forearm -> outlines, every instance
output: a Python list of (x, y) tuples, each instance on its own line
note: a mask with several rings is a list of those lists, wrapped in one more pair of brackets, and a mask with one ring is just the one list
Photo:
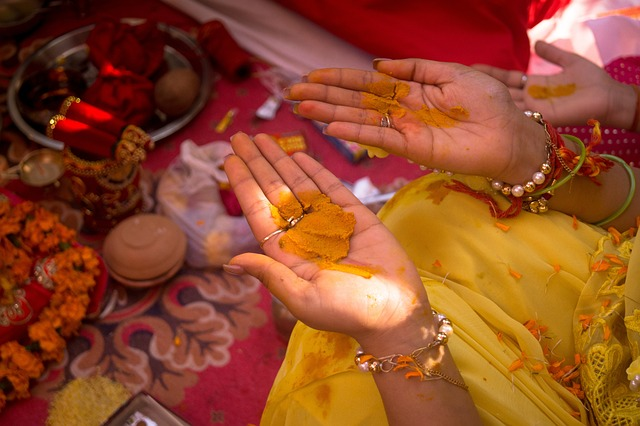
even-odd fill
[[(365, 369), (377, 363), (382, 367), (372, 373), (385, 407), (388, 420), (390, 425), (408, 425), (423, 424), (427, 418), (430, 423), (446, 425), (472, 424), (480, 424), (478, 413), (465, 383), (446, 345), (447, 339), (441, 340), (444, 344), (438, 344), (438, 333), (449, 327), (436, 324), (432, 327), (414, 323), (408, 320), (409, 324), (396, 328), (362, 341), (363, 352), (378, 357), (373, 361), (366, 354), (356, 359), (361, 362), (360, 367)], [(401, 353), (403, 357), (387, 356)], [(416, 364), (410, 361), (404, 364), (408, 360), (418, 360)]]
[[(613, 226), (621, 232), (636, 224), (636, 218), (640, 213), (640, 199), (637, 195), (639, 188), (634, 183), (640, 175), (640, 170), (622, 165), (623, 161), (612, 161), (613, 166), (609, 168), (603, 166), (599, 173), (591, 178), (583, 175), (590, 173), (594, 169), (586, 168), (588, 161), (578, 170), (569, 161), (575, 157), (579, 157), (584, 148), (571, 138), (558, 135), (549, 125), (546, 139), (553, 145), (566, 147), (563, 161), (559, 160), (559, 151), (555, 148), (554, 169), (562, 173), (553, 180), (547, 180), (546, 187), (554, 188), (547, 207), (574, 216), (585, 222), (597, 224), (606, 228)], [(520, 152), (518, 166), (514, 168), (522, 174), (515, 179), (523, 180), (522, 176), (531, 173), (541, 161), (540, 157), (544, 147), (544, 127), (530, 120), (529, 126), (519, 133), (525, 142), (521, 145), (529, 150)], [(567, 177), (570, 169), (577, 173), (571, 178)], [(589, 160), (596, 158), (599, 154), (591, 152)], [(597, 132), (597, 125), (592, 131)], [(549, 134), (556, 135), (549, 139)]]
[[(575, 216), (581, 220), (590, 223), (597, 223), (609, 217), (624, 205), (631, 189), (631, 182), (627, 172), (619, 163), (614, 163), (613, 167), (608, 171), (600, 173), (596, 178), (599, 185), (595, 183), (588, 178), (580, 176), (575, 177), (564, 185), (558, 188), (549, 203), (550, 208)], [(636, 185), (635, 195), (631, 203), (619, 217), (608, 223), (603, 223), (602, 226), (606, 228), (612, 226), (621, 231), (636, 225), (636, 218), (640, 213), (640, 199), (638, 195), (638, 189)], [(640, 170), (632, 168), (636, 180), (640, 179)]]
[[(441, 379), (422, 381), (415, 378), (411, 379), (406, 379), (402, 370), (385, 374), (375, 374), (375, 381), (383, 401), (388, 420), (390, 425), (414, 425), (419, 424), (458, 425), (462, 424), (469, 425), (480, 424), (479, 415), (468, 391)], [(452, 358), (447, 352), (439, 366), (443, 374), (448, 374), (453, 378), (461, 380), (459, 373)]]

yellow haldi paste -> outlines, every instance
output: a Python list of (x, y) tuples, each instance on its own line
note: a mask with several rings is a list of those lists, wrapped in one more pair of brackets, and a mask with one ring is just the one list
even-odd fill
[[(350, 238), (353, 233), (356, 221), (353, 213), (344, 211), (341, 207), (335, 204), (324, 194), (314, 191), (299, 194), (299, 200), (290, 193), (283, 196), (277, 207), (277, 211), (271, 210), (277, 225), (283, 224), (288, 225), (286, 219), (300, 217), (304, 211), (304, 216), (280, 238), (279, 244), (282, 249), (305, 259), (321, 263), (325, 262), (334, 263), (342, 259), (348, 255)], [(290, 215), (293, 211), (301, 213), (291, 217)]]
[(554, 97), (559, 97), (568, 96), (572, 94), (576, 91), (576, 84), (565, 84), (567, 85), (548, 86), (530, 85), (527, 90), (529, 95), (536, 99), (546, 99)]
[(451, 108), (448, 115), (437, 109), (430, 108), (423, 106), (420, 110), (415, 112), (422, 122), (432, 127), (447, 128), (455, 126), (458, 121), (458, 118), (468, 117), (469, 114), (467, 110), (459, 106)]
[(383, 114), (388, 114), (394, 117), (402, 117), (407, 111), (399, 104), (398, 99), (401, 99), (409, 94), (410, 88), (407, 83), (399, 82), (394, 82), (390, 80), (382, 80), (366, 86), (367, 92), (362, 92), (364, 107), (375, 110)]
[(444, 127), (452, 127), (461, 119), (469, 116), (469, 112), (461, 106), (451, 107), (447, 113), (434, 108), (429, 108), (424, 104), (420, 110), (415, 111), (409, 110), (399, 104), (399, 100), (407, 96), (410, 91), (410, 86), (406, 83), (397, 81), (385, 80), (381, 80), (366, 86), (367, 91), (362, 93), (364, 106), (369, 109), (372, 109), (382, 114), (389, 114), (394, 118), (398, 118), (402, 117), (409, 112), (413, 113), (420, 121), (430, 126), (443, 128)]

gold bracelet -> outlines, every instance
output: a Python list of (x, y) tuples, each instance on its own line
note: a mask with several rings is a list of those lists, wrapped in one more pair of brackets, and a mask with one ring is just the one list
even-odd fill
[(448, 318), (434, 310), (431, 311), (438, 322), (438, 330), (434, 340), (427, 345), (415, 350), (410, 355), (395, 354), (379, 357), (364, 353), (361, 348), (358, 348), (354, 360), (359, 369), (364, 372), (379, 373), (384, 373), (406, 369), (410, 370), (404, 374), (406, 379), (417, 377), (422, 381), (442, 379), (463, 389), (468, 390), (468, 386), (462, 381), (451, 377), (439, 371), (424, 365), (418, 358), (423, 352), (437, 347), (446, 345), (450, 336), (453, 334), (452, 324)]

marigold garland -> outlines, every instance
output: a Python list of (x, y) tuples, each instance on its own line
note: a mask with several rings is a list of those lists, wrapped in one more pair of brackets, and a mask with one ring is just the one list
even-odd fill
[(66, 346), (66, 339), (76, 334), (86, 315), (91, 298), (90, 294), (102, 272), (99, 257), (92, 248), (76, 245), (76, 233), (62, 224), (56, 215), (31, 201), (23, 201), (13, 205), (6, 196), (0, 194), (0, 310), (15, 303), (17, 294), (29, 285), (39, 285), (33, 281), (35, 260), (46, 259), (54, 268), (49, 275), (52, 293), (48, 305), (41, 312), (37, 320), (28, 326), (26, 336), (19, 341), (13, 340), (0, 345), (0, 411), (9, 400), (29, 398), (31, 381), (40, 377), (45, 369), (44, 363), (48, 361), (61, 362)]

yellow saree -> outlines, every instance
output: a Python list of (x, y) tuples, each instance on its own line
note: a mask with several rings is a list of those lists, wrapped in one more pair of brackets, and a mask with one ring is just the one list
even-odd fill
[[(524, 212), (515, 218), (497, 220), (491, 216), (487, 205), (471, 196), (451, 190), (446, 184), (452, 179), (442, 175), (430, 174), (407, 185), (380, 211), (379, 216), (399, 240), (418, 268), (433, 307), (451, 319), (455, 330), (449, 346), (485, 424), (506, 425), (637, 424), (640, 418), (640, 393), (630, 391), (628, 378), (640, 373), (638, 357), (638, 333), (640, 326), (639, 294), (640, 255), (629, 261), (635, 240), (633, 231), (610, 233), (556, 212), (537, 215)], [(372, 377), (356, 369), (353, 359), (358, 344), (347, 336), (314, 330), (298, 322), (292, 334), (285, 359), (267, 401), (261, 425), (387, 425), (384, 409)], [(489, 190), (486, 179), (455, 177), (476, 190)]]

